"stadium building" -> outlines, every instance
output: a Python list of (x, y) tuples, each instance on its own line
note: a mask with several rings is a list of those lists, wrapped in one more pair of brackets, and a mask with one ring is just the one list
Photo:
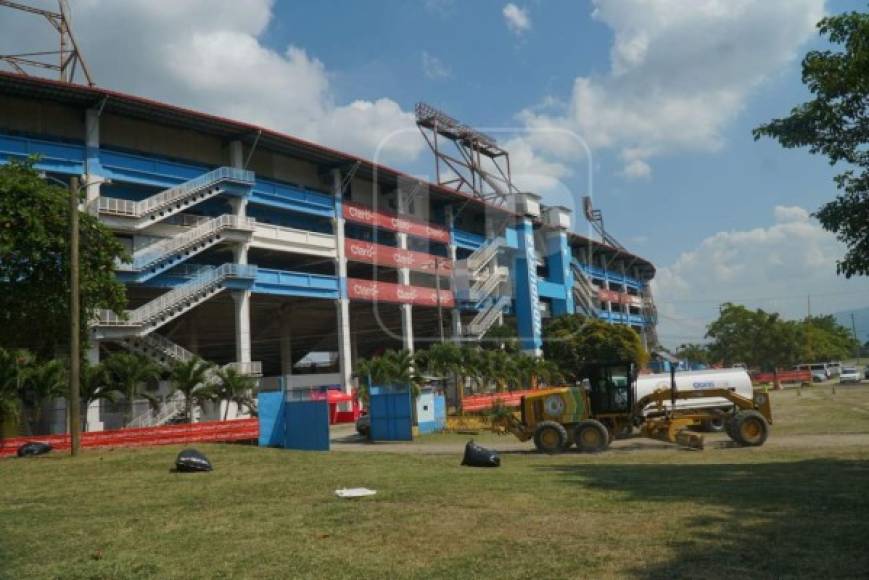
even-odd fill
[[(195, 356), (266, 378), (293, 375), (293, 384), (351, 387), (354, 361), (389, 348), (415, 350), (442, 339), (478, 340), (496, 323), (515, 324), (524, 351), (540, 352), (542, 320), (550, 316), (576, 312), (635, 328), (649, 344), (655, 341), (655, 310), (648, 284), (656, 271), (650, 262), (627, 251), (608, 236), (583, 237), (571, 231), (571, 212), (564, 207), (546, 207), (536, 195), (519, 191), (509, 181), (509, 168), (500, 186), (472, 159), (443, 172), (439, 164), (464, 158), (446, 156), (436, 143), (452, 143), (496, 165), (502, 152), (490, 139), (425, 106), (417, 108), (418, 121), (438, 160), (438, 179), (430, 183), (357, 157), (263, 128), (112, 91), (8, 73), (0, 73), (0, 162), (37, 156), (36, 168), (63, 181), (79, 175), (86, 186), (86, 208), (116, 233), (133, 258), (131, 263), (118, 265), (117, 275), (126, 284), (129, 303), (126, 318), (103, 312), (94, 330), (91, 358), (118, 348), (142, 353), (165, 365)], [(589, 205), (583, 217), (600, 218)]]

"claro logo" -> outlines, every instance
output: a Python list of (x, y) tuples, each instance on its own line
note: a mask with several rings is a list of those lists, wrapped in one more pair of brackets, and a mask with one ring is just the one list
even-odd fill
[(379, 290), (376, 286), (357, 283), (352, 284), (353, 293), (357, 296), (362, 298), (366, 298), (373, 299), (378, 297)]
[(415, 260), (413, 255), (400, 252), (395, 252), (392, 257), (394, 263), (401, 267), (409, 267), (414, 265)]
[(348, 215), (353, 218), (361, 221), (370, 222), (374, 221), (374, 212), (365, 209), (359, 208), (352, 206), (348, 206)]
[(399, 288), (397, 291), (397, 296), (399, 300), (404, 301), (412, 301), (416, 299), (419, 293), (414, 288), (405, 289)]
[(353, 244), (349, 247), (351, 256), (369, 258), (374, 258), (376, 254), (376, 248), (373, 246), (369, 246)]

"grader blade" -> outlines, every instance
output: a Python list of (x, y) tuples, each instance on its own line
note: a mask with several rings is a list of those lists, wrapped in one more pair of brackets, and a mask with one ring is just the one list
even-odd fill
[(672, 418), (668, 419), (656, 419), (647, 421), (642, 428), (643, 435), (649, 438), (675, 444), (681, 445), (689, 448), (702, 450), (704, 446), (704, 440), (703, 436), (688, 429), (695, 422), (685, 419)]

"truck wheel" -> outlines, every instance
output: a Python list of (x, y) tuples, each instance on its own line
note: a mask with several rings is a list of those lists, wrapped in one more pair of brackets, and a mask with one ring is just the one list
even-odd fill
[(603, 451), (608, 447), (610, 440), (608, 431), (604, 425), (598, 421), (591, 419), (578, 422), (573, 430), (573, 439), (578, 449), (583, 452), (598, 452)]
[(534, 432), (533, 438), (535, 446), (541, 452), (552, 454), (562, 452), (568, 445), (569, 440), (566, 430), (561, 424), (554, 421), (544, 421), (539, 423)]
[(704, 420), (703, 425), (704, 431), (713, 433), (724, 432), (726, 429), (726, 419), (723, 415)]
[(765, 418), (759, 412), (751, 410), (752, 411), (742, 411), (736, 414), (731, 427), (733, 439), (742, 445), (747, 446), (758, 446), (763, 445), (768, 436), (768, 424)]

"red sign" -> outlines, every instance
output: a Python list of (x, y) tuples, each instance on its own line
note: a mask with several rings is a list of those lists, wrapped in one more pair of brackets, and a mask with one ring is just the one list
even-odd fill
[(375, 211), (367, 207), (350, 202), (343, 202), (343, 217), (347, 220), (354, 222), (429, 239), (443, 243), (449, 243), (450, 239), (449, 232), (445, 229), (414, 218), (403, 217), (389, 212)]
[[(438, 293), (436, 289), (367, 280), (347, 278), (348, 298), (355, 300), (409, 304), (436, 307), (438, 303)], [(446, 290), (440, 290), (440, 305), (449, 309), (456, 304), (452, 291)]]
[(412, 270), (431, 273), (438, 272), (442, 275), (449, 275), (452, 271), (452, 263), (449, 259), (435, 256), (425, 253), (405, 250), (358, 240), (346, 238), (345, 243), (345, 252), (348, 260), (375, 264), (397, 268), (408, 268)]

